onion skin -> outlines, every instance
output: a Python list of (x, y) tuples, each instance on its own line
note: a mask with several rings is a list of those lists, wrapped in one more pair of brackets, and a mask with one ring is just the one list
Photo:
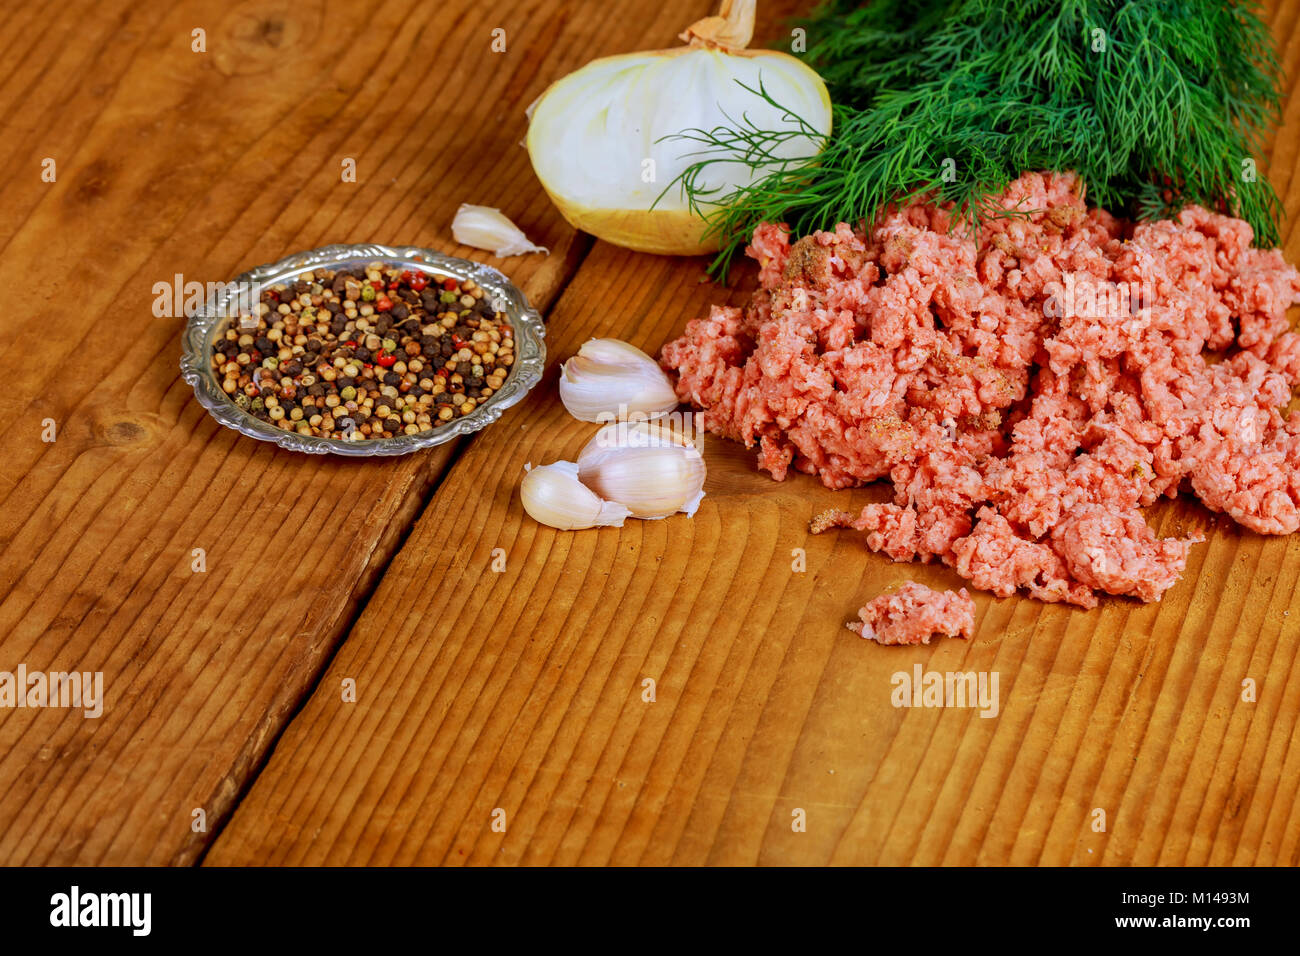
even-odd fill
[(566, 221), (575, 228), (615, 245), (636, 251), (664, 255), (692, 256), (716, 253), (720, 246), (720, 236), (711, 236), (707, 241), (701, 238), (705, 228), (703, 221), (688, 210), (657, 209), (648, 211), (620, 209), (590, 209), (568, 201), (547, 189), (543, 184), (548, 196)]

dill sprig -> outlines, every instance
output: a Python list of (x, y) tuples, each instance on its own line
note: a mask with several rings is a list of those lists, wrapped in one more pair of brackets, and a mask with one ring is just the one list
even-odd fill
[[(801, 22), (809, 39), (807, 58), (826, 80), (833, 102), (833, 132), (828, 139), (773, 99), (762, 85), (745, 89), (786, 113), (784, 129), (759, 129), (746, 115), (710, 130), (685, 130), (679, 137), (698, 144), (694, 161), (675, 182), (723, 245), (710, 270), (723, 276), (758, 222), (785, 221), (799, 234), (845, 222), (871, 221), (886, 205), (926, 193), (956, 206), (961, 220), (975, 222), (1002, 211), (990, 203), (1013, 180), (1028, 170), (1073, 170), (1081, 175), (1091, 201), (1114, 212), (1145, 218), (1168, 215), (1190, 202), (1227, 211), (1249, 221), (1261, 246), (1278, 244), (1279, 197), (1255, 167), (1263, 161), (1263, 134), (1280, 114), (1281, 76), (1269, 32), (1253, 4), (1199, 0), (979, 0), (855, 3), (831, 0)], [(706, 186), (706, 170), (717, 163), (737, 163), (760, 174), (750, 185), (724, 193)], [(781, 158), (779, 147), (800, 138), (822, 148), (813, 164)]]

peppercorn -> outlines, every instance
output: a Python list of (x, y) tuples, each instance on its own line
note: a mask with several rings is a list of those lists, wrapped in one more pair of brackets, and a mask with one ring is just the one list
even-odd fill
[[(336, 438), (377, 437), (418, 433), (473, 409), (502, 383), (513, 358), (511, 329), (495, 315), (465, 317), (440, 309), (445, 292), (452, 294), (445, 305), (464, 305), (484, 299), (484, 292), (469, 280), (439, 279), (432, 283), (426, 274), (373, 263), (370, 267), (312, 271), (283, 287), (263, 289), (256, 316), (245, 314), (219, 333), (213, 346), (211, 370), (237, 407), (282, 429)], [(316, 411), (336, 408), (338, 420)]]

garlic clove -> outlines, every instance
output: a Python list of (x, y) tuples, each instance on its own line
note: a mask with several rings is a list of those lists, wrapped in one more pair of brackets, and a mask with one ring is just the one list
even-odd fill
[(679, 402), (671, 382), (655, 360), (636, 347), (616, 339), (592, 339), (585, 343), (574, 356), (562, 365), (559, 385), (561, 400), (570, 414), (582, 421), (596, 422), (633, 415), (644, 415), (652, 418), (664, 415), (676, 408)]
[(517, 226), (496, 208), (461, 203), (453, 220), (452, 227), (453, 237), (461, 244), (493, 252), (497, 257), (506, 257), (535, 252), (549, 253), (547, 249), (533, 244)]
[(631, 512), (627, 507), (617, 503), (603, 500), (579, 480), (577, 463), (560, 461), (534, 468), (530, 463), (525, 466), (526, 473), (520, 487), (520, 495), (526, 512), (540, 523), (563, 530), (576, 530), (602, 526), (621, 527)]
[(704, 496), (703, 486), (706, 474), (703, 457), (694, 445), (670, 429), (653, 422), (616, 422), (603, 427), (581, 452), (577, 464), (579, 479), (601, 497), (625, 505), (633, 517), (649, 519), (663, 518), (680, 511), (693, 516)]

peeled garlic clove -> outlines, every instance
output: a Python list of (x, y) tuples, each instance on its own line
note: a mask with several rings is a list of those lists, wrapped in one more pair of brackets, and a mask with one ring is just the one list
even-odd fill
[(682, 436), (655, 422), (616, 422), (603, 427), (581, 452), (577, 463), (579, 479), (602, 498), (625, 505), (633, 517), (650, 519), (666, 517), (677, 512), (693, 515), (704, 496), (705, 464), (699, 450)]
[(453, 220), (452, 227), (453, 237), (461, 244), (493, 252), (497, 257), (506, 257), (535, 252), (548, 253), (548, 249), (532, 244), (520, 229), (496, 208), (466, 204), (461, 204)]
[(540, 523), (563, 530), (575, 530), (603, 526), (621, 527), (627, 517), (631, 516), (630, 509), (620, 504), (603, 500), (578, 480), (578, 466), (575, 462), (561, 461), (535, 468), (528, 464), (520, 489), (521, 498), (526, 512)]
[(575, 355), (561, 366), (559, 389), (562, 402), (571, 415), (580, 420), (592, 422), (624, 419), (633, 414), (655, 418), (678, 407), (679, 401), (666, 374), (649, 355), (629, 344), (615, 339), (593, 339), (584, 344)]

